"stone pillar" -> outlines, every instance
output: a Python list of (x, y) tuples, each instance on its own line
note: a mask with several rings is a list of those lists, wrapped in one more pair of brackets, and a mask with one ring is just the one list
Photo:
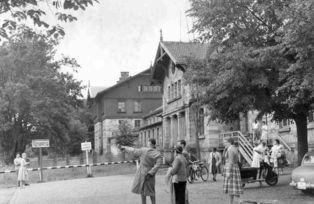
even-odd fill
[(190, 121), (190, 109), (188, 106), (185, 110), (185, 128), (186, 126), (185, 132), (186, 130), (185, 138), (186, 142), (190, 142), (191, 140), (191, 136)]
[(185, 116), (185, 112), (182, 112), (178, 114), (178, 140), (181, 139), (186, 139), (186, 125)]
[(163, 120), (163, 127), (162, 125), (163, 131), (163, 147), (164, 149), (168, 149), (170, 147), (170, 143), (171, 133), (170, 134), (171, 126), (171, 122), (170, 117), (164, 117)]
[(177, 144), (178, 134), (178, 114), (177, 116), (176, 114), (172, 116), (171, 119), (171, 145), (172, 147), (175, 146), (176, 142)]

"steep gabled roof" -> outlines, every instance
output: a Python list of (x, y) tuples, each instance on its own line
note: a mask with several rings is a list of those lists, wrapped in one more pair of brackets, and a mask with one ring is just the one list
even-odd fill
[(180, 42), (166, 41), (162, 41), (161, 43), (160, 41), (160, 46), (164, 49), (172, 61), (176, 64), (183, 64), (186, 62), (186, 58), (189, 57), (193, 57), (197, 59), (205, 59), (207, 54), (208, 46), (207, 44), (196, 43), (192, 42)]
[(106, 93), (118, 87), (123, 84), (132, 80), (140, 76), (141, 76), (146, 73), (149, 74), (150, 74), (151, 70), (151, 68), (147, 69), (135, 75), (128, 78), (127, 79), (112, 86), (97, 93), (98, 94), (94, 97), (97, 98)]
[(186, 64), (188, 58), (193, 58), (202, 60), (209, 56), (214, 52), (215, 48), (214, 44), (210, 43), (205, 44), (194, 42), (182, 42), (164, 41), (160, 41), (157, 51), (154, 63), (152, 70), (153, 79), (161, 80), (165, 76), (165, 71), (164, 69), (169, 59), (178, 67), (183, 68)]

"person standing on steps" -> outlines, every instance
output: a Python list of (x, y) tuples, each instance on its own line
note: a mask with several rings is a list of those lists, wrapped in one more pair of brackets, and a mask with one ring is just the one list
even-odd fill
[(213, 148), (212, 152), (209, 155), (208, 163), (209, 165), (209, 170), (211, 174), (212, 172), (213, 176), (213, 181), (215, 182), (217, 181), (216, 178), (218, 171), (221, 161), (222, 160), (219, 152), (217, 152), (217, 148)]
[(156, 140), (151, 137), (148, 141), (148, 148), (143, 148), (137, 149), (132, 147), (122, 146), (117, 146), (122, 150), (124, 150), (135, 155), (136, 156), (140, 157), (140, 162), (139, 167), (136, 172), (132, 187), (132, 191), (133, 193), (141, 195), (141, 203), (146, 204), (146, 197), (149, 196), (152, 204), (156, 204), (155, 189), (155, 175), (160, 167), (162, 163), (162, 157), (160, 152), (156, 148)]

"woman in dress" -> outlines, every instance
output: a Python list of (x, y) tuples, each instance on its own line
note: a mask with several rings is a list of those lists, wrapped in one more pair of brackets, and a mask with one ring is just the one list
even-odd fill
[(252, 160), (251, 167), (260, 168), (260, 162), (263, 161), (265, 152), (266, 150), (266, 144), (263, 140), (261, 143), (260, 141), (260, 144), (253, 148), (253, 156)]
[(27, 180), (28, 182), (28, 178), (27, 165), (30, 163), (26, 161), (26, 153), (24, 153), (23, 152), (22, 157), (20, 160), (20, 165), (18, 171), (18, 179), (20, 187), (23, 187), (26, 183)]
[(224, 154), (225, 163), (223, 177), (224, 175), (223, 190), (224, 193), (229, 195), (229, 204), (233, 204), (234, 202), (234, 197), (239, 197), (243, 192), (241, 177), (239, 167), (239, 158), (240, 158), (238, 150), (234, 145), (234, 140), (231, 138), (229, 138), (228, 141), (225, 141), (226, 150)]
[(279, 140), (277, 139), (276, 138), (271, 149), (271, 162), (273, 163), (274, 169), (279, 174), (278, 158), (282, 157), (281, 156), (282, 150), (283, 150), (283, 146), (281, 145)]
[(218, 153), (216, 148), (213, 148), (213, 150), (209, 155), (208, 164), (209, 162), (209, 170), (213, 175), (213, 181), (215, 182), (217, 181), (216, 178), (218, 171), (221, 161), (222, 160), (219, 151)]

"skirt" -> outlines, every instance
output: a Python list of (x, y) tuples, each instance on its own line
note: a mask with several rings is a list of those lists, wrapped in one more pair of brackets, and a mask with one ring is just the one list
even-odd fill
[(26, 168), (24, 167), (20, 167), (18, 171), (18, 181), (28, 181), (28, 173)]
[(233, 165), (230, 170), (230, 175), (229, 179), (227, 179), (226, 174), (226, 169), (224, 168), (223, 176), (224, 176), (223, 188), (223, 192), (227, 194), (232, 195), (239, 197), (243, 192), (243, 190), (241, 178), (239, 167), (237, 165)]

